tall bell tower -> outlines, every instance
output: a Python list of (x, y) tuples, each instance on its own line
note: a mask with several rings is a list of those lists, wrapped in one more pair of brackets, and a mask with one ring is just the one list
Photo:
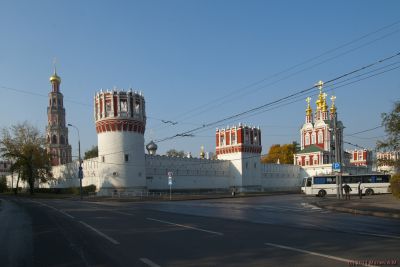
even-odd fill
[(63, 95), (60, 91), (60, 87), (61, 79), (56, 72), (56, 68), (54, 68), (54, 74), (50, 77), (50, 81), (52, 88), (49, 94), (49, 106), (47, 107), (48, 123), (46, 128), (47, 140), (47, 150), (51, 157), (51, 162), (53, 166), (64, 164), (68, 163), (72, 161), (71, 151), (71, 147), (68, 140), (68, 129), (65, 122), (65, 109), (63, 106)]

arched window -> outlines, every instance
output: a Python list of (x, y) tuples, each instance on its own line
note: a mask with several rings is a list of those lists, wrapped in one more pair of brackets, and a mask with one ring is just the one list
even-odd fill
[(60, 138), (60, 144), (65, 144), (65, 139), (63, 135), (61, 135)]
[(55, 135), (53, 135), (52, 140), (52, 144), (57, 144), (57, 136)]
[(306, 133), (305, 138), (305, 145), (310, 145), (310, 134), (308, 133)]
[(313, 132), (311, 138), (311, 142), (312, 144), (316, 144), (316, 134), (317, 133)]
[(318, 131), (318, 143), (322, 144), (323, 142), (323, 133), (320, 129), (320, 131)]

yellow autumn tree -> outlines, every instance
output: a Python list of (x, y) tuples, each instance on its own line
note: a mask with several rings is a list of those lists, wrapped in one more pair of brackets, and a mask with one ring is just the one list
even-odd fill
[(296, 143), (291, 143), (293, 144), (282, 144), (284, 145), (276, 144), (272, 145), (269, 150), (268, 154), (261, 158), (262, 163), (277, 163), (279, 158), (279, 163), (284, 164), (293, 164), (293, 156), (295, 152), (296, 154)]

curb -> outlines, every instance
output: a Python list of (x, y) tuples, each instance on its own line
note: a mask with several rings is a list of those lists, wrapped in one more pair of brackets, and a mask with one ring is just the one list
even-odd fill
[(330, 205), (322, 205), (319, 203), (312, 203), (315, 205), (321, 208), (329, 210), (337, 211), (341, 212), (350, 213), (354, 215), (364, 215), (380, 217), (389, 218), (400, 219), (400, 214), (396, 213), (387, 212), (379, 211), (375, 211), (363, 210), (351, 208), (342, 207), (338, 207)]

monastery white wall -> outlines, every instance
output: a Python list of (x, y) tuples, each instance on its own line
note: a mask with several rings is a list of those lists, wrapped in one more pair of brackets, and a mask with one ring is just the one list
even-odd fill
[(302, 178), (306, 176), (306, 174), (302, 168), (298, 165), (282, 164), (261, 164), (261, 173), (262, 171), (261, 180), (261, 185), (265, 191), (296, 191), (300, 192)]
[[(254, 179), (251, 185), (239, 184), (236, 183), (237, 177), (231, 172), (237, 168), (232, 164), (236, 161), (171, 157), (155, 155), (145, 155), (146, 177), (146, 187), (141, 190), (168, 190), (168, 172), (173, 172), (173, 190), (230, 190), (233, 186), (238, 191), (299, 191), (301, 183), (303, 177), (310, 175), (301, 166), (284, 164), (262, 164), (260, 161), (238, 161), (243, 163), (243, 173), (249, 177), (251, 172), (258, 180), (256, 184)], [(99, 195), (111, 195), (115, 189), (120, 192), (131, 190), (129, 188), (119, 187), (112, 187), (112, 185), (118, 184), (120, 168), (124, 168), (124, 164), (110, 164), (99, 162), (99, 158), (93, 158), (88, 160), (84, 160), (82, 164), (83, 170), (82, 186), (95, 185)], [(79, 164), (77, 160), (68, 164), (53, 167), (52, 171), (54, 179), (47, 184), (42, 184), (38, 187), (52, 187), (56, 188), (73, 187), (79, 187), (78, 170)], [(28, 188), (26, 183), (20, 182), (19, 187)], [(11, 186), (11, 174), (7, 178), (8, 185)], [(14, 187), (17, 178), (14, 174)]]
[(173, 189), (187, 190), (206, 189), (227, 189), (235, 182), (230, 171), (230, 162), (222, 160), (214, 160), (194, 158), (184, 158), (153, 155), (146, 155), (146, 184), (148, 190), (165, 190), (169, 189), (168, 180), (168, 172), (173, 172)]
[[(54, 166), (52, 170), (53, 180), (49, 181), (49, 187), (61, 188), (66, 187), (79, 187), (78, 168), (79, 170), (79, 161), (74, 161), (64, 165)], [(99, 163), (97, 158), (91, 158), (93, 159), (84, 160), (82, 164), (83, 169), (83, 173), (82, 186), (95, 185), (97, 191), (106, 179), (100, 175), (99, 166), (103, 165)]]
[(102, 187), (111, 189), (112, 188), (144, 189), (146, 185), (145, 174), (144, 140), (143, 134), (133, 132), (115, 131), (113, 132), (103, 132), (98, 134), (99, 154), (98, 162), (101, 164), (99, 176), (106, 178), (107, 182), (102, 184)]

